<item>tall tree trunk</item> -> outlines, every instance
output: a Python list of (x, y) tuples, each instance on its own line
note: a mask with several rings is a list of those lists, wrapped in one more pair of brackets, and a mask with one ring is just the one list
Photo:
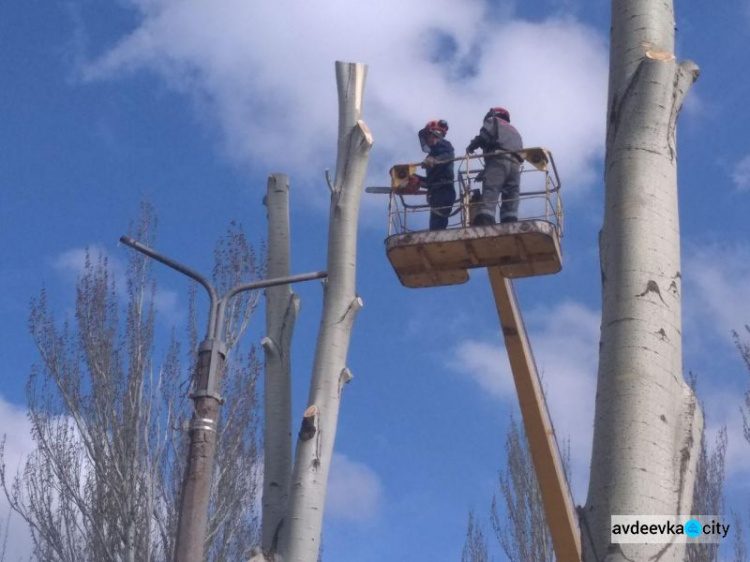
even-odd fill
[(363, 301), (355, 294), (357, 231), (360, 202), (372, 141), (371, 133), (361, 117), (366, 68), (363, 64), (336, 62), (336, 69), (339, 103), (339, 128), (337, 161), (335, 181), (331, 187), (327, 279), (308, 402), (298, 440), (290, 500), (288, 534), (285, 530), (285, 561), (290, 562), (316, 562), (318, 557), (328, 477), (332, 458), (342, 389), (352, 376), (345, 364), (353, 321)]
[(685, 545), (610, 545), (610, 515), (615, 514), (689, 514), (703, 418), (693, 392), (683, 380), (681, 334), (681, 277), (676, 172), (675, 124), (685, 96), (700, 71), (690, 60), (677, 65), (674, 55), (674, 18), (672, 1), (613, 0), (607, 142), (605, 214), (600, 240), (603, 298), (600, 354), (591, 478), (582, 524), (585, 561), (647, 560), (656, 555), (661, 560), (683, 560)]
[[(287, 512), (292, 465), (290, 348), (295, 321), (299, 310), (299, 299), (288, 284), (266, 288), (266, 318), (267, 336), (262, 340), (265, 356), (264, 410), (265, 414), (264, 435), (264, 475), (262, 513), (262, 547), (268, 551), (276, 551), (278, 544), (278, 537)], [(289, 193), (289, 177), (282, 174), (273, 174), (268, 178), (267, 193), (264, 202), (268, 211), (268, 278), (290, 276)]]

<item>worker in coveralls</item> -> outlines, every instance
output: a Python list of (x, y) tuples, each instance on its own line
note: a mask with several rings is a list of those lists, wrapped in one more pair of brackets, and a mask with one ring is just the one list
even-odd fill
[(447, 228), (448, 222), (456, 196), (454, 184), (454, 149), (451, 143), (445, 139), (448, 129), (448, 123), (444, 120), (431, 120), (418, 134), (422, 150), (428, 154), (421, 166), (427, 171), (422, 182), (427, 191), (427, 200), (431, 209), (429, 225), (430, 230), (442, 230)]
[[(520, 183), (520, 165), (523, 160), (520, 155), (511, 153), (494, 156), (485, 156), (485, 168), (483, 174), (483, 184), (481, 204), (472, 224), (474, 226), (495, 225), (495, 209), (502, 194), (502, 202), (500, 213), (500, 223), (518, 221), (518, 214)], [(480, 147), (485, 155), (498, 151), (518, 151), (523, 148), (522, 139), (519, 133), (510, 123), (509, 111), (501, 107), (490, 108), (485, 117), (480, 132), (465, 149), (470, 154)]]

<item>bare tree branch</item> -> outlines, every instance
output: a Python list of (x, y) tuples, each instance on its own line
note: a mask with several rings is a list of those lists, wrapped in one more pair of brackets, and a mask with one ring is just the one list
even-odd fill
[[(136, 252), (129, 253), (124, 292), (118, 289), (108, 259), (88, 253), (77, 285), (74, 321), (59, 324), (49, 306), (45, 289), (31, 305), (30, 330), (39, 352), (39, 361), (32, 367), (27, 392), (32, 434), (36, 447), (19, 473), (11, 476), (0, 461), (0, 480), (11, 508), (30, 526), (35, 559), (58, 562), (148, 562), (172, 559), (177, 518), (176, 508), (186, 449), (182, 426), (190, 411), (185, 396), (196, 349), (195, 307), (191, 296), (188, 327), (187, 361), (182, 360), (183, 348), (173, 334), (159, 367), (154, 367), (156, 287), (148, 258)], [(246, 559), (259, 538), (257, 511), (260, 453), (257, 384), (260, 367), (253, 347), (229, 363), (222, 392), (229, 397), (218, 436), (217, 473), (211, 493), (211, 526), (206, 545), (209, 561)], [(264, 266), (238, 226), (233, 224), (217, 247), (215, 274), (219, 285), (262, 274)], [(233, 344), (238, 342), (257, 301), (257, 294), (238, 299), (226, 317)], [(146, 204), (132, 234), (140, 240), (151, 242), (155, 226), (152, 209)]]
[(490, 562), (487, 545), (487, 541), (481, 528), (476, 522), (473, 511), (469, 512), (466, 539), (462, 553), (461, 562)]
[(506, 468), (499, 473), (499, 489), (505, 515), (501, 515), (500, 499), (495, 495), (492, 500), (491, 515), (492, 528), (503, 550), (511, 562), (552, 562), (554, 558), (551, 535), (548, 528), (540, 491), (529, 452), (526, 436), (512, 416), (506, 440)]

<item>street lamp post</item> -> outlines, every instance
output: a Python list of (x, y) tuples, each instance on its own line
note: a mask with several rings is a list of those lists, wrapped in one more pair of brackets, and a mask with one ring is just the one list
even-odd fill
[(160, 254), (151, 248), (127, 236), (121, 236), (120, 242), (158, 261), (198, 282), (209, 294), (210, 304), (206, 337), (199, 345), (196, 371), (192, 391), (189, 396), (194, 402), (194, 411), (189, 427), (190, 442), (187, 463), (182, 485), (177, 534), (173, 562), (203, 562), (210, 488), (216, 449), (216, 435), (220, 407), (223, 403), (220, 391), (227, 348), (224, 338), (224, 317), (227, 303), (233, 297), (243, 292), (272, 286), (313, 280), (327, 277), (327, 272), (318, 272), (282, 277), (237, 285), (219, 297), (215, 289), (205, 277), (178, 262)]

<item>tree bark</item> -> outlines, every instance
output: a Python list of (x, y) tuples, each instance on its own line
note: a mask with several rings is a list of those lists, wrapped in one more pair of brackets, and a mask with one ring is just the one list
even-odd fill
[(582, 514), (584, 557), (586, 561), (683, 560), (685, 545), (610, 545), (610, 515), (615, 514), (689, 514), (703, 421), (700, 408), (693, 393), (682, 377), (681, 279), (676, 170), (675, 124), (685, 96), (700, 71), (690, 60), (677, 65), (674, 55), (674, 18), (672, 1), (613, 0), (607, 143), (605, 166), (605, 213), (600, 245), (603, 299), (600, 354), (591, 474), (586, 507)]
[[(279, 285), (266, 289), (266, 318), (267, 336), (261, 341), (265, 354), (264, 410), (265, 414), (264, 435), (264, 475), (262, 513), (262, 547), (271, 553), (277, 549), (279, 534), (287, 512), (292, 466), (290, 347), (300, 301), (289, 285)], [(268, 178), (267, 193), (264, 202), (268, 211), (268, 278), (290, 276), (289, 177), (282, 174), (273, 174)]]
[(336, 69), (339, 103), (339, 129), (337, 162), (335, 180), (331, 188), (327, 280), (308, 403), (299, 436), (290, 500), (289, 527), (285, 540), (284, 558), (288, 562), (316, 562), (318, 557), (328, 477), (332, 458), (342, 389), (352, 376), (345, 364), (353, 321), (363, 302), (355, 293), (357, 228), (360, 202), (372, 141), (371, 133), (361, 117), (366, 68), (363, 64), (336, 62)]

